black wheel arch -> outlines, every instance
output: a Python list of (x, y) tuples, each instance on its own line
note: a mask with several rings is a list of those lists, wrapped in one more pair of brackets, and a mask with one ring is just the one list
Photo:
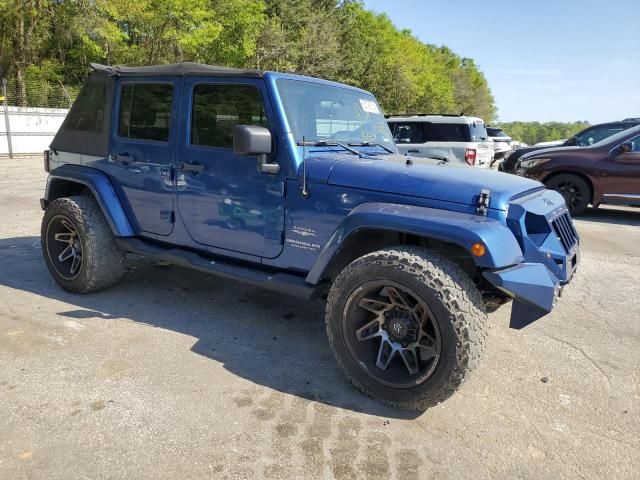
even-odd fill
[(347, 237), (337, 253), (331, 260), (323, 272), (323, 280), (331, 281), (348, 265), (354, 260), (360, 257), (385, 248), (403, 246), (421, 247), (433, 252), (457, 264), (472, 279), (476, 277), (478, 269), (470, 253), (463, 247), (455, 243), (445, 241), (425, 235), (417, 235), (395, 230), (383, 229), (364, 228), (357, 230)]

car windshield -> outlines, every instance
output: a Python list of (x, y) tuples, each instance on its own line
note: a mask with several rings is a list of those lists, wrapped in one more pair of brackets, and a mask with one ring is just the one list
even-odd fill
[(623, 141), (626, 137), (632, 138), (636, 134), (640, 133), (640, 125), (620, 132), (611, 136), (607, 137), (603, 139), (598, 142), (592, 144), (590, 147), (596, 148), (608, 145), (614, 145)]
[(365, 93), (340, 87), (298, 80), (278, 79), (277, 84), (278, 91), (283, 103), (287, 119), (296, 141), (317, 142), (340, 142), (346, 144), (361, 144), (365, 143), (380, 144), (396, 152), (391, 133), (383, 115), (374, 97)]

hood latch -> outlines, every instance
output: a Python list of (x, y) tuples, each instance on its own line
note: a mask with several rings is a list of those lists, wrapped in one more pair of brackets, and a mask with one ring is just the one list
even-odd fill
[(482, 189), (476, 203), (476, 212), (480, 215), (487, 216), (487, 211), (490, 205), (490, 195), (491, 193), (489, 189)]

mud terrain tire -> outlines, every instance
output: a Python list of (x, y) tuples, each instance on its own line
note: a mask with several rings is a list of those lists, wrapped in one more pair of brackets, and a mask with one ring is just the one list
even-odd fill
[[(329, 341), (339, 366), (354, 385), (366, 394), (386, 404), (410, 410), (424, 410), (450, 397), (461, 385), (468, 372), (475, 368), (482, 354), (487, 333), (487, 318), (480, 293), (466, 273), (454, 263), (438, 255), (417, 247), (397, 247), (380, 250), (360, 257), (344, 268), (334, 281), (328, 296), (326, 311), (326, 325)], [(377, 334), (371, 335), (368, 354), (358, 355), (369, 332), (367, 322), (380, 325), (380, 330), (393, 326), (384, 336), (395, 341), (395, 331), (416, 331), (411, 325), (433, 332), (423, 338), (438, 337), (439, 353), (424, 355), (418, 341), (418, 353), (405, 357), (409, 340), (403, 340), (393, 343), (400, 349), (393, 352), (386, 371), (381, 370), (376, 361), (383, 363), (388, 359), (382, 346), (376, 348)], [(395, 305), (404, 304), (408, 309), (386, 306), (400, 291), (406, 292)], [(427, 356), (428, 375), (420, 371), (413, 374), (410, 368), (419, 368)], [(362, 292), (376, 292), (378, 285), (388, 285), (381, 290), (382, 297)], [(429, 315), (416, 315), (406, 313), (429, 310)], [(404, 378), (403, 382), (395, 382), (394, 373)], [(414, 302), (426, 304), (426, 308), (414, 306)], [(356, 324), (352, 318), (362, 318)], [(388, 318), (401, 319), (396, 323)], [(424, 343), (435, 343), (430, 338)]]

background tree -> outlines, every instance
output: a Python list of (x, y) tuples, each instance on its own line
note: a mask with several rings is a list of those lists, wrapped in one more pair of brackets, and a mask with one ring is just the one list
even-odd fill
[(408, 30), (398, 30), (387, 16), (368, 11), (356, 0), (0, 0), (0, 66), (11, 78), (11, 86), (20, 104), (44, 104), (49, 91), (55, 90), (59, 97), (72, 99), (88, 72), (88, 63), (93, 62), (109, 64), (142, 65), (191, 61), (245, 68), (255, 68), (294, 72), (348, 83), (374, 92), (386, 113), (412, 113), (439, 112), (478, 115), (489, 121), (495, 117), (494, 101), (485, 77), (472, 60), (460, 57), (447, 48), (423, 43)]

